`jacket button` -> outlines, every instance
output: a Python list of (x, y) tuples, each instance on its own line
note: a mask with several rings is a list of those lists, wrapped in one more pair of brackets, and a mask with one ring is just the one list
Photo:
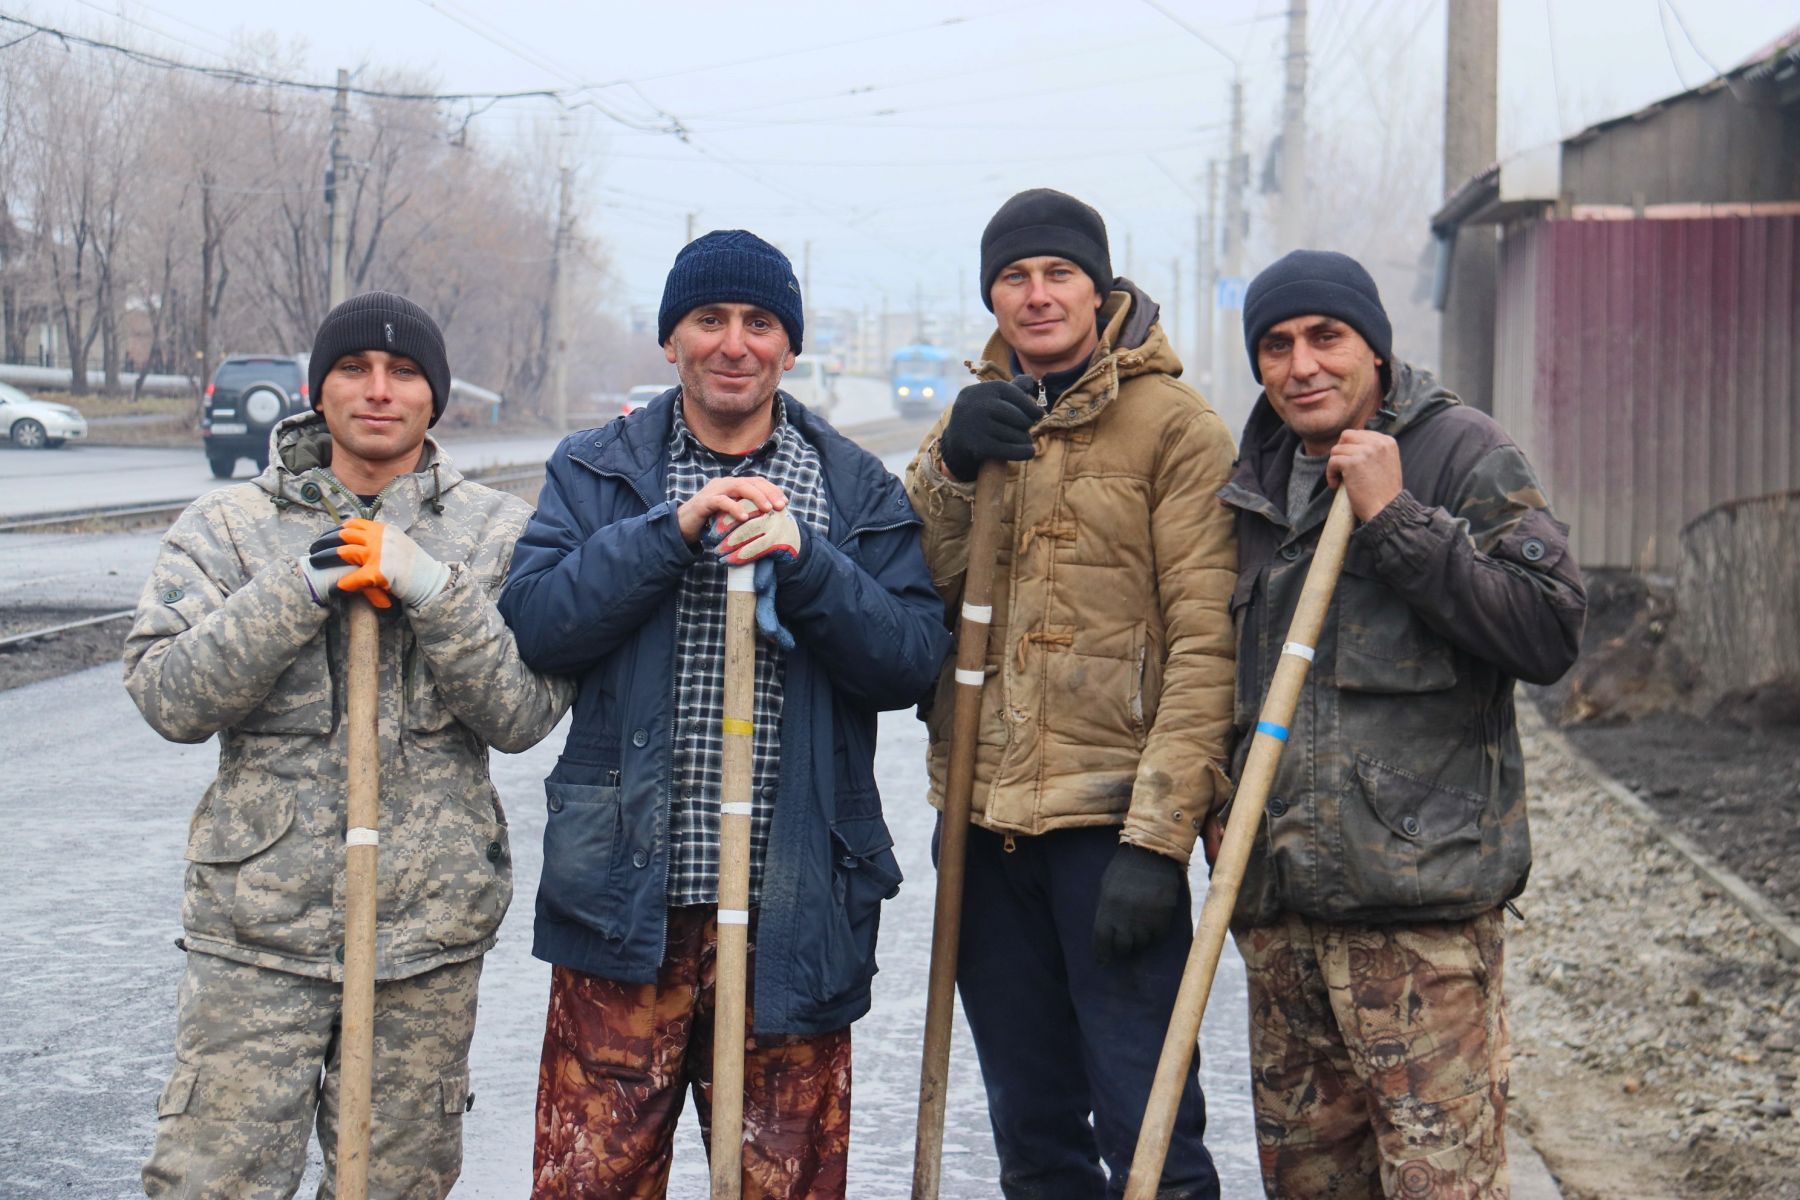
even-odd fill
[(647, 866), (649, 859), (647, 852), (640, 848), (633, 852), (632, 859), (634, 867), (641, 869)]
[(345, 961), (345, 951), (344, 947), (341, 943), (335, 950), (335, 958), (338, 964), (343, 964)]
[(1529, 538), (1522, 544), (1521, 551), (1523, 557), (1530, 562), (1538, 562), (1544, 557), (1546, 550), (1544, 543), (1538, 538)]
[(1402, 831), (1409, 837), (1417, 837), (1421, 831), (1421, 825), (1417, 818), (1412, 816), (1405, 817), (1401, 823)]
[(489, 861), (495, 863), (499, 862), (502, 855), (503, 849), (501, 845), (498, 841), (491, 841), (486, 848), (486, 856)]
[(641, 748), (647, 744), (648, 738), (647, 732), (644, 729), (640, 728), (631, 735), (632, 744), (636, 747)]
[(771, 784), (766, 784), (760, 790), (759, 795), (762, 800), (771, 802), (776, 799), (777, 789), (775, 785)]
[(308, 481), (301, 486), (300, 493), (302, 499), (309, 503), (316, 503), (322, 498), (322, 490), (316, 482)]
[(1296, 560), (1300, 555), (1301, 551), (1299, 546), (1290, 544), (1281, 548), (1280, 554), (1283, 559), (1291, 562)]
[(178, 587), (171, 587), (163, 592), (161, 598), (166, 604), (174, 604), (183, 598), (184, 592), (182, 588)]
[(1280, 797), (1270, 797), (1267, 806), (1267, 812), (1270, 817), (1280, 817), (1288, 810), (1288, 803)]

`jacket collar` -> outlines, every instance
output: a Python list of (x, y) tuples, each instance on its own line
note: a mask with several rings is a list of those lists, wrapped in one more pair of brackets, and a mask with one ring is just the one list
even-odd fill
[[(1329, 506), (1315, 500), (1297, 523), (1289, 521), (1284, 502), (1294, 454), (1300, 439), (1282, 422), (1265, 394), (1259, 398), (1247, 421), (1234, 474), (1217, 495), (1228, 505), (1261, 515), (1278, 526), (1291, 527), (1291, 536), (1300, 536), (1323, 522)], [(1391, 373), (1391, 386), (1368, 428), (1398, 437), (1461, 401), (1441, 386), (1430, 372), (1395, 359)]]
[[(1100, 337), (1086, 370), (1036, 428), (1045, 429), (1072, 427), (1092, 421), (1116, 396), (1122, 381), (1144, 374), (1180, 375), (1183, 368), (1158, 321), (1159, 305), (1132, 282), (1120, 276), (1099, 312)], [(982, 359), (969, 364), (979, 378), (1010, 381), (1013, 349), (997, 329), (986, 345)]]
[[(920, 522), (880, 460), (844, 437), (787, 392), (779, 392), (786, 419), (819, 454), (832, 513), (831, 540), (838, 543), (859, 530)], [(636, 412), (570, 436), (569, 457), (599, 474), (625, 480), (650, 508), (667, 499), (667, 471), (675, 408), (682, 390), (675, 386)]]
[[(360, 499), (330, 472), (331, 438), (322, 415), (314, 410), (285, 417), (271, 431), (269, 464), (252, 482), (280, 506), (296, 505), (346, 518), (361, 513)], [(441, 445), (428, 432), (417, 468), (394, 479), (380, 492), (381, 502), (377, 517), (399, 528), (410, 528), (422, 513), (428, 510), (464, 480)]]

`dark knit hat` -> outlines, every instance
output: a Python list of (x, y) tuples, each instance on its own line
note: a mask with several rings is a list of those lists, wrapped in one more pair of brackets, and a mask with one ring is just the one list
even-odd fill
[(329, 370), (346, 354), (374, 350), (404, 356), (418, 364), (430, 385), (433, 404), (432, 426), (442, 417), (450, 394), (451, 376), (442, 333), (430, 315), (405, 297), (392, 293), (376, 291), (359, 295), (342, 302), (328, 313), (315, 335), (308, 367), (310, 394), (315, 411), (321, 404), (321, 386)]
[(804, 325), (801, 289), (789, 259), (773, 245), (744, 230), (712, 231), (683, 247), (668, 274), (658, 316), (658, 343), (666, 344), (676, 324), (691, 310), (709, 303), (741, 303), (759, 306), (777, 317), (788, 333), (791, 353), (800, 353)]
[(1105, 225), (1099, 213), (1088, 205), (1055, 189), (1041, 188), (1020, 192), (1005, 202), (988, 222), (981, 239), (981, 297), (989, 312), (993, 310), (991, 291), (995, 280), (1008, 264), (1031, 257), (1054, 256), (1073, 262), (1091, 277), (1102, 298), (1110, 292), (1114, 280)]
[(1317, 315), (1334, 317), (1353, 327), (1385, 363), (1391, 362), (1391, 326), (1374, 280), (1360, 263), (1346, 255), (1330, 251), (1294, 250), (1264, 269), (1248, 286), (1243, 305), (1244, 330), (1252, 374), (1261, 383), (1257, 349), (1261, 337), (1277, 324), (1298, 316)]

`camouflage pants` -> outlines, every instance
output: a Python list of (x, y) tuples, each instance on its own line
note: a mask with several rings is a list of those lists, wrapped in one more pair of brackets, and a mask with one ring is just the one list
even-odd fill
[[(308, 1129), (315, 1121), (327, 1168), (318, 1196), (334, 1196), (338, 1076), (340, 984), (190, 952), (179, 1000), (175, 1072), (159, 1098), (156, 1142), (141, 1178), (148, 1197), (284, 1200), (295, 1195), (306, 1166)], [(446, 1196), (459, 1174), (462, 1154), (462, 1115), (468, 1100), (468, 1054), (475, 1021), (481, 958), (376, 985), (369, 1196), (409, 1200)]]
[[(710, 1139), (716, 938), (714, 907), (671, 908), (665, 960), (655, 984), (624, 984), (561, 967), (554, 968), (537, 1098), (533, 1197), (539, 1200), (663, 1197), (668, 1186), (673, 1136), (686, 1091), (692, 1087), (704, 1137)], [(850, 1123), (851, 1033), (848, 1028), (814, 1036), (745, 1038), (743, 1193), (745, 1200), (796, 1200), (845, 1196)]]
[(1410, 925), (1333, 925), (1288, 915), (1273, 924), (1244, 931), (1236, 938), (1248, 972), (1253, 1096), (1260, 1161), (1267, 1194), (1279, 1198), (1503, 1200), (1510, 1194), (1504, 1142), (1509, 1040), (1502, 998), (1503, 914), (1497, 909), (1470, 920)]

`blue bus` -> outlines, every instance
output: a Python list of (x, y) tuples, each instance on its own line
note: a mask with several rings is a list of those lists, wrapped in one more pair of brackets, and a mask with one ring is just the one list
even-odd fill
[(894, 406), (899, 415), (906, 418), (934, 416), (946, 406), (964, 384), (971, 381), (966, 368), (958, 357), (945, 348), (926, 344), (903, 346), (892, 355), (891, 366), (892, 393)]

